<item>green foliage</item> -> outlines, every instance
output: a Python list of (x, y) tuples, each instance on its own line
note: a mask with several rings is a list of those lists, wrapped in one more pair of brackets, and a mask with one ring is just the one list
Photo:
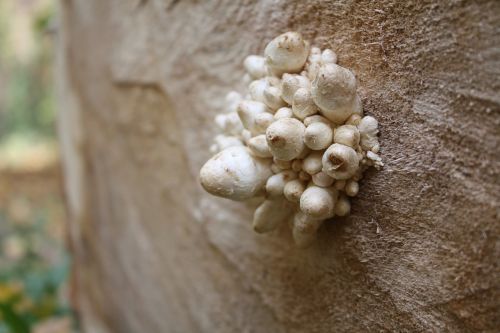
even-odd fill
[(44, 7), (33, 19), (32, 26), (34, 37), (34, 53), (26, 60), (17, 59), (10, 51), (12, 47), (8, 43), (7, 35), (10, 33), (8, 24), (9, 16), (2, 12), (0, 3), (0, 81), (4, 81), (0, 86), (1, 91), (0, 106), (0, 141), (15, 133), (26, 133), (40, 137), (54, 137), (55, 109), (54, 93), (52, 72), (53, 44), (50, 28), (51, 22), (53, 22), (54, 11), (52, 6)]
[[(63, 302), (59, 294), (61, 287), (67, 279), (70, 265), (70, 258), (61, 245), (47, 233), (46, 228), (49, 214), (42, 210), (35, 213), (34, 221), (27, 224), (14, 223), (8, 220), (8, 214), (0, 212), (0, 225), (4, 226), (0, 233), (0, 245), (2, 249), (0, 256), (0, 332), (29, 333), (33, 325), (48, 318), (71, 315), (71, 308)], [(55, 250), (57, 259), (52, 263), (43, 254), (43, 248)]]

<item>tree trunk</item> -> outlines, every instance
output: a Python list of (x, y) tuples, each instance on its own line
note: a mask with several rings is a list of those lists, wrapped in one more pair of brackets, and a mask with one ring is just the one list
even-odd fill
[[(299, 1), (91, 0), (63, 0), (61, 6), (61, 28), (58, 63), (60, 83), (60, 133), (74, 253), (76, 301), (86, 332), (365, 332), (386, 331), (409, 332), (495, 332), (500, 326), (500, 270), (499, 266), (500, 202), (500, 1)], [(252, 206), (212, 197), (202, 190), (197, 176), (216, 131), (212, 119), (224, 103), (224, 95), (231, 90), (242, 91), (243, 59), (247, 54), (261, 54), (268, 40), (287, 30), (299, 31), (316, 46), (332, 48), (338, 55), (340, 64), (355, 71), (365, 111), (379, 119), (384, 170), (371, 172), (362, 180), (360, 195), (353, 200), (351, 216), (330, 221), (320, 229), (317, 242), (308, 250), (295, 249), (288, 225), (268, 235), (256, 235), (251, 228)]]

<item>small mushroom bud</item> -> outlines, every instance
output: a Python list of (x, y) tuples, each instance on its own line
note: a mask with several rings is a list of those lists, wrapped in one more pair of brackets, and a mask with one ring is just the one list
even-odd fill
[(274, 157), (281, 160), (290, 161), (299, 156), (305, 148), (304, 141), (304, 135), (305, 127), (301, 122), (296, 119), (290, 118), (284, 118), (276, 121), (267, 128), (266, 137), (268, 145)]
[(324, 188), (313, 185), (307, 188), (302, 194), (300, 198), (300, 210), (304, 213), (315, 218), (324, 219), (334, 216), (334, 209), (337, 193), (338, 192), (333, 192)]
[(292, 106), (292, 111), (296, 117), (302, 120), (307, 117), (313, 115), (318, 111), (316, 106), (313, 101), (311, 94), (309, 90), (305, 88), (299, 88), (295, 93), (293, 97)]
[(299, 156), (296, 157), (299, 159), (303, 159), (309, 155), (311, 151), (306, 145), (303, 150)]
[(229, 147), (236, 146), (243, 146), (243, 144), (241, 140), (236, 137), (232, 136), (221, 135), (217, 135), (214, 139), (215, 152), (219, 152)]
[(241, 137), (244, 143), (248, 144), (248, 142), (252, 137), (252, 133), (249, 131), (245, 129), (244, 128), (241, 132)]
[(244, 63), (243, 63), (246, 71), (252, 78), (257, 79), (261, 78), (266, 76), (267, 72), (267, 70), (266, 61), (264, 57), (255, 55), (250, 55), (245, 58)]
[(304, 182), (309, 182), (307, 181), (311, 180), (311, 175), (304, 171), (300, 171), (298, 176), (299, 180), (300, 180)]
[(260, 113), (255, 116), (255, 124), (254, 128), (256, 133), (262, 134), (265, 133), (270, 124), (274, 122), (274, 117), (271, 113), (267, 112), (262, 112), (264, 113)]
[(297, 178), (297, 174), (290, 170), (284, 170), (268, 178), (265, 188), (266, 192), (269, 197), (276, 197), (284, 195), (284, 188), (286, 183), (292, 180)]
[(320, 113), (333, 122), (338, 124), (343, 123), (353, 114), (356, 101), (356, 80), (354, 74), (347, 69), (332, 63), (329, 63), (322, 66), (317, 76), (312, 84), (312, 94), (314, 102), (320, 109)]
[(269, 111), (266, 105), (260, 102), (248, 100), (240, 102), (237, 112), (242, 123), (245, 128), (254, 134), (257, 132), (256, 124), (255, 119), (258, 114), (263, 113)]
[(354, 101), (353, 110), (353, 114), (356, 114), (360, 116), (363, 116), (363, 108), (361, 99), (357, 93)]
[(324, 219), (318, 219), (307, 215), (301, 212), (299, 212), (294, 215), (293, 223), (293, 227), (292, 234), (297, 247), (301, 248), (305, 248), (309, 246), (313, 243), (316, 238), (317, 231), (321, 225)]
[(265, 103), (264, 91), (269, 87), (270, 87), (269, 82), (264, 78), (262, 79), (256, 80), (251, 82), (249, 86), (249, 92), (252, 100), (260, 102)]
[(279, 109), (278, 109), (274, 115), (275, 120), (281, 119), (284, 118), (293, 118), (293, 113), (291, 109), (287, 107), (283, 107)]
[(323, 172), (319, 172), (313, 175), (312, 176), (312, 180), (314, 184), (320, 187), (328, 187), (332, 185), (334, 181), (334, 179)]
[(309, 46), (300, 33), (294, 32), (287, 32), (273, 39), (266, 47), (264, 51), (266, 59), (267, 66), (278, 76), (285, 72), (290, 73), (296, 73), (301, 71), (307, 59), (309, 52)]
[(345, 216), (349, 214), (350, 212), (351, 206), (348, 198), (344, 195), (340, 195), (335, 205), (334, 211), (336, 215), (341, 216)]
[[(320, 61), (321, 59), (321, 53), (322, 53), (320, 48), (318, 47), (312, 47), (310, 51), (309, 60), (314, 61)], [(315, 57), (314, 59), (311, 57)]]
[(359, 165), (359, 159), (357, 154), (355, 150), (350, 147), (340, 144), (335, 143), (328, 148), (325, 152), (322, 159), (323, 167), (323, 171), (335, 179), (340, 180), (348, 179), (355, 174), (358, 169)]
[(310, 83), (309, 79), (305, 77), (300, 75), (288, 74), (287, 73), (283, 75), (281, 88), (282, 94), (282, 99), (286, 102), (291, 105), (293, 102), (294, 95), (298, 89), (303, 88), (310, 89)]
[(303, 161), (302, 165), (302, 169), (306, 172), (311, 175), (313, 175), (321, 171), (323, 166), (322, 163), (322, 159), (323, 153), (321, 152), (313, 152), (307, 156)]
[(268, 86), (263, 92), (263, 102), (273, 111), (285, 106), (287, 104), (282, 100), (281, 95), (281, 91), (279, 88), (272, 86)]
[(359, 190), (359, 184), (358, 182), (353, 180), (349, 180), (346, 184), (344, 190), (344, 191), (348, 196), (353, 197), (357, 195)]
[(253, 225), (253, 229), (258, 233), (263, 233), (273, 231), (291, 215), (290, 204), (283, 198), (277, 198), (271, 200), (269, 199), (264, 201), (256, 210), (254, 214)]
[(362, 118), (359, 114), (352, 114), (347, 120), (345, 124), (347, 125), (351, 125), (358, 126)]
[(242, 146), (235, 146), (226, 149), (217, 154), (207, 161), (200, 171), (200, 178), (201, 184), (206, 191), (214, 195), (234, 200), (243, 200), (248, 199), (258, 194), (264, 187), (268, 178), (272, 175), (270, 167), (270, 160), (265, 160), (252, 156), (247, 148)]
[(291, 166), (292, 170), (296, 172), (300, 172), (302, 169), (302, 160), (298, 159), (294, 159), (296, 160), (293, 160)]
[(328, 125), (332, 125), (332, 124), (329, 120), (324, 117), (320, 115), (314, 115), (307, 117), (303, 120), (304, 124), (306, 127), (316, 122), (320, 122), (324, 123)]
[(248, 146), (253, 155), (258, 156), (256, 157), (267, 158), (272, 157), (272, 155), (267, 144), (267, 142), (264, 134), (250, 138), (248, 142)]
[(358, 147), (360, 139), (360, 135), (358, 130), (355, 126), (351, 125), (344, 125), (335, 129), (334, 142), (348, 146), (355, 149)]
[(333, 132), (330, 126), (324, 123), (320, 122), (316, 122), (311, 124), (306, 128), (304, 136), (305, 143), (310, 149), (315, 150), (321, 150), (327, 148), (332, 142)]
[(285, 184), (284, 191), (284, 195), (286, 199), (293, 203), (295, 203), (299, 202), (300, 198), (303, 193), (305, 189), (305, 185), (299, 180), (291, 180)]
[(286, 170), (291, 168), (291, 161), (281, 160), (274, 158), (274, 164), (275, 164), (282, 170)]
[(229, 134), (234, 136), (238, 136), (241, 132), (243, 130), (243, 126), (239, 117), (236, 112), (232, 112), (227, 114), (219, 114), (215, 117), (215, 121), (217, 125), (224, 133)]
[(346, 180), (336, 180), (334, 184), (334, 188), (338, 190), (343, 190), (346, 184)]
[(379, 148), (379, 144), (377, 135), (378, 131), (378, 124), (377, 120), (373, 117), (369, 116), (364, 116), (361, 120), (358, 126), (359, 131), (361, 139), (360, 143), (362, 148), (365, 150), (370, 150), (377, 154)]
[(333, 51), (330, 49), (326, 49), (322, 52), (321, 57), (321, 62), (325, 64), (327, 63), (331, 63), (335, 64), (337, 61), (337, 54)]
[(376, 169), (379, 169), (384, 166), (384, 165), (380, 156), (377, 154), (371, 151), (368, 151), (367, 154), (367, 158), (372, 161), (371, 162)]

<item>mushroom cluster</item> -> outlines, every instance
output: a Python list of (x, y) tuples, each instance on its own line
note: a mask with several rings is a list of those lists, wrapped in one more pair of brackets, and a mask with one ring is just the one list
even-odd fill
[(306, 247), (314, 241), (318, 229), (324, 220), (337, 216), (346, 216), (350, 211), (349, 197), (355, 197), (359, 190), (359, 182), (365, 170), (371, 166), (378, 169), (384, 165), (379, 156), (378, 123), (375, 118), (363, 115), (362, 102), (356, 91), (357, 87), (356, 78), (350, 70), (336, 64), (337, 56), (332, 50), (313, 47), (297, 32), (287, 32), (272, 40), (265, 48), (265, 56), (251, 55), (244, 60), (246, 79), (249, 83), (247, 95), (243, 96), (236, 92), (230, 92), (227, 96), (227, 109), (222, 113), (217, 115), (215, 121), (222, 133), (215, 137), (215, 142), (211, 149), (215, 155), (200, 170), (201, 183), (205, 190), (214, 195), (234, 200), (245, 200), (254, 197), (263, 197), (263, 201), (255, 211), (253, 225), (255, 231), (261, 233), (272, 231), (287, 220), (291, 222), (294, 240), (299, 247)]

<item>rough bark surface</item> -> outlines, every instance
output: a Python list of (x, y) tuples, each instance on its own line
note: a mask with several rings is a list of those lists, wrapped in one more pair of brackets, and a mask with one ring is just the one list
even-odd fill
[[(500, 203), (500, 1), (307, 1), (85, 0), (63, 0), (61, 6), (61, 36), (59, 60), (61, 107), (60, 129), (66, 170), (68, 203), (72, 218), (71, 233), (75, 254), (75, 285), (78, 303), (87, 332), (363, 332), (386, 331), (411, 332), (495, 332), (500, 326)], [(287, 30), (299, 31), (320, 48), (329, 47), (337, 52), (340, 64), (356, 72), (366, 113), (375, 115), (380, 122), (382, 155), (386, 166), (382, 171), (369, 173), (362, 181), (360, 194), (353, 202), (351, 216), (326, 223), (319, 231), (319, 241), (307, 250), (295, 249), (287, 225), (269, 235), (256, 235), (251, 229), (252, 207), (208, 196), (198, 183), (197, 172), (209, 155), (208, 148), (215, 131), (213, 120), (229, 90), (242, 90), (243, 60), (247, 54), (261, 53), (268, 40)]]

